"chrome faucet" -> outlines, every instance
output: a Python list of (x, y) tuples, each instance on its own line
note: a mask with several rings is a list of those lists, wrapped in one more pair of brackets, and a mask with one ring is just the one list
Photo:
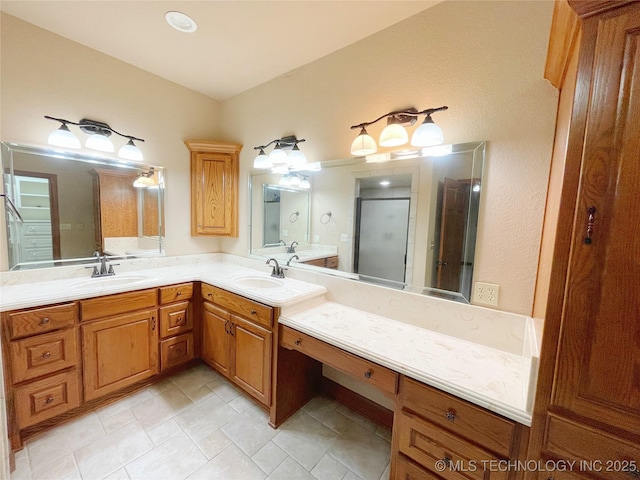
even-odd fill
[(287, 245), (285, 241), (281, 239), (280, 239), (278, 243), (280, 244), (280, 242), (283, 246), (287, 247)]
[(290, 266), (291, 261), (293, 261), (295, 259), (299, 260), (299, 256), (297, 255), (293, 255), (293, 256), (289, 258), (286, 264), (287, 267)]
[[(107, 276), (112, 276), (116, 274), (113, 267), (120, 264), (109, 264), (109, 258), (105, 255), (98, 255), (95, 257), (98, 264), (94, 265), (91, 267), (84, 267), (87, 268), (93, 268), (91, 278)], [(97, 267), (99, 263), (99, 268)]]
[(287, 248), (286, 253), (292, 254), (290, 253), (295, 253), (295, 246), (299, 245), (297, 241), (292, 241), (290, 246), (288, 247)]
[(273, 267), (271, 275), (272, 277), (281, 278), (285, 278), (283, 269), (275, 258), (269, 258), (265, 264), (270, 265), (272, 261), (276, 263)]

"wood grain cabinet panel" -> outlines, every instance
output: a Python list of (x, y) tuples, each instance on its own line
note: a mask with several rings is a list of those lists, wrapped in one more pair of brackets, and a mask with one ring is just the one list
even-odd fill
[(159, 370), (158, 347), (157, 311), (152, 309), (95, 321), (82, 325), (84, 380), (84, 400), (91, 400), (116, 391), (157, 374)]
[(273, 351), (273, 328), (267, 328), (264, 324), (271, 325), (274, 316), (273, 309), (235, 294), (204, 284), (202, 290), (204, 300), (202, 357), (207, 363), (266, 406), (271, 406), (272, 359)]
[(191, 152), (191, 235), (213, 235), (233, 237), (238, 237), (238, 193), (239, 159), (241, 145), (217, 142), (199, 142), (187, 141), (186, 144)]
[(18, 426), (20, 430), (61, 414), (80, 405), (78, 374), (76, 370), (65, 373), (59, 374), (18, 387), (14, 391), (15, 404)]
[(168, 337), (178, 335), (192, 330), (193, 326), (193, 320), (189, 301), (185, 301), (166, 306), (160, 308), (160, 336), (164, 339)]
[(169, 304), (167, 303), (186, 301), (191, 299), (193, 294), (193, 282), (163, 287), (159, 288), (160, 304)]
[(373, 386), (379, 389), (384, 393), (394, 398), (397, 391), (398, 377), (397, 373), (387, 368), (357, 356), (286, 326), (282, 326), (280, 330), (280, 345), (288, 349), (299, 351), (319, 361)]
[(82, 321), (92, 320), (125, 313), (141, 309), (150, 308), (156, 306), (158, 294), (156, 289), (143, 290), (92, 298), (80, 301), (81, 317)]
[(160, 345), (161, 365), (161, 372), (179, 365), (186, 363), (194, 358), (194, 340), (192, 332), (180, 335), (161, 341)]
[(76, 307), (74, 303), (70, 303), (62, 305), (40, 308), (31, 309), (8, 314), (8, 322), (11, 338), (15, 339), (47, 332), (71, 326), (76, 322)]
[(11, 342), (10, 346), (11, 356), (11, 366), (14, 383), (18, 383), (74, 366), (77, 362), (76, 335), (76, 330), (68, 329), (62, 331), (44, 334), (17, 341)]

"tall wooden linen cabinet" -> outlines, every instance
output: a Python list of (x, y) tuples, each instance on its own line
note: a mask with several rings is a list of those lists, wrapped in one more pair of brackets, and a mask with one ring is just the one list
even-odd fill
[[(570, 38), (581, 38), (575, 71), (575, 89), (568, 128), (557, 225), (549, 281), (539, 377), (528, 455), (529, 459), (577, 462), (567, 471), (528, 471), (526, 479), (640, 479), (640, 2), (612, 1), (569, 1), (568, 15), (575, 15), (574, 27), (562, 32), (552, 27), (551, 46), (555, 40), (572, 50)], [(558, 18), (558, 4), (554, 23)]]
[(217, 142), (187, 141), (185, 142), (191, 153), (191, 235), (195, 236), (204, 235), (211, 235), (233, 237), (238, 237), (238, 198), (239, 154), (242, 146), (237, 144)]

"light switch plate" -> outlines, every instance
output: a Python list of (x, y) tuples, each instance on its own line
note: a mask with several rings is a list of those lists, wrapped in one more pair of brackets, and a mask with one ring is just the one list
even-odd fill
[(343, 233), (342, 235), (341, 233), (340, 240), (342, 242), (348, 242), (348, 234)]
[(499, 285), (495, 284), (488, 283), (482, 282), (474, 282), (473, 303), (481, 305), (498, 306), (499, 296)]
[(313, 239), (314, 243), (319, 243), (320, 241), (320, 235), (314, 235)]

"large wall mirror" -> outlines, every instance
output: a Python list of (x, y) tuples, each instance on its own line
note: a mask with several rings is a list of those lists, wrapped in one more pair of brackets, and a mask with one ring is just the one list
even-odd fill
[(7, 143), (1, 143), (9, 269), (14, 270), (67, 265), (95, 261), (95, 254), (123, 257), (159, 256), (164, 254), (164, 189), (163, 168), (138, 162), (129, 162), (43, 148)]
[(325, 273), (333, 273), (385, 286), (469, 303), (472, 288), (476, 238), (485, 152), (485, 141), (429, 149), (395, 152), (354, 159), (323, 162), (321, 171), (309, 173), (310, 188), (279, 186), (280, 175), (269, 173), (256, 173), (251, 176), (251, 203), (250, 254), (265, 257), (274, 257), (281, 262), (324, 268)]

